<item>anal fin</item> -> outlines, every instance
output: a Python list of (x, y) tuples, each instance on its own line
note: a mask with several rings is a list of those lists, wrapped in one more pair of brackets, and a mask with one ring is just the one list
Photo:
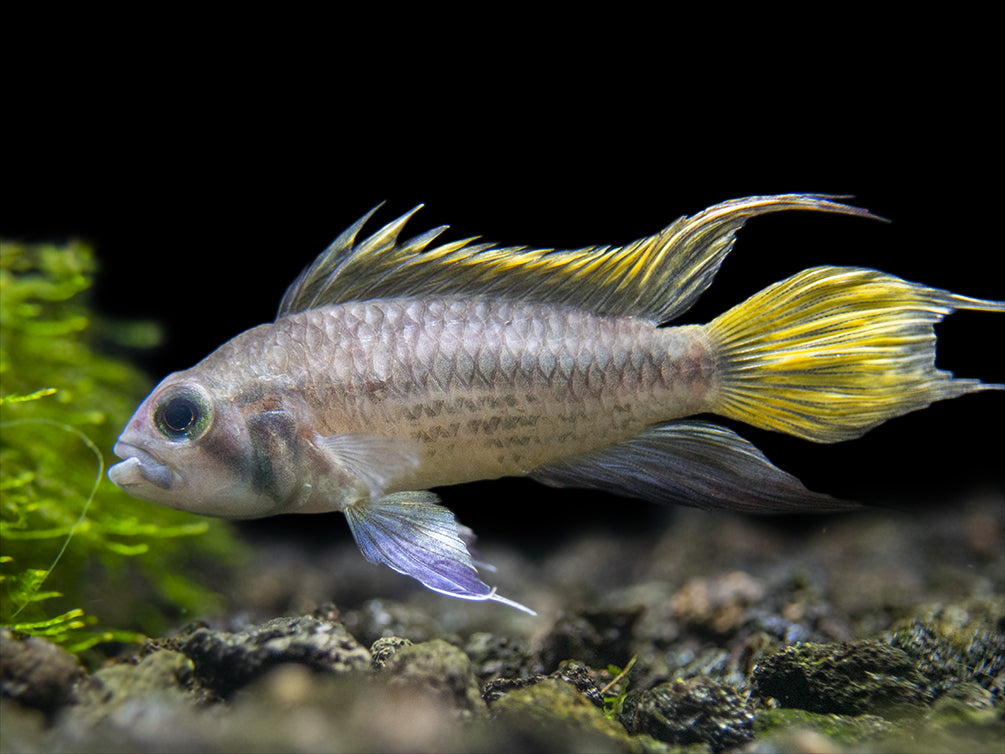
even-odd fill
[(452, 597), (478, 601), (489, 600), (499, 602), (532, 615), (537, 615), (531, 609), (501, 596), (480, 579), (464, 540), (473, 537), (469, 529), (459, 526), (450, 510), (440, 505), (435, 494), (423, 491), (394, 493), (368, 503), (349, 506), (344, 510), (353, 535), (364, 556), (371, 562), (385, 564), (394, 570), (414, 578), (430, 589)]
[(531, 477), (549, 486), (590, 488), (662, 503), (678, 503), (702, 508), (735, 510), (760, 513), (775, 512), (827, 512), (858, 507), (857, 503), (842, 500), (807, 489), (798, 479), (775, 466), (751, 443), (725, 427), (699, 420), (685, 420), (652, 427), (628, 441), (535, 471)]

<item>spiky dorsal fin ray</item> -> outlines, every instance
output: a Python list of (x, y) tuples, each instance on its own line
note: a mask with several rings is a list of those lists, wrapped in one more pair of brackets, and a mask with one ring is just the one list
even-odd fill
[(355, 238), (376, 207), (343, 233), (294, 282), (283, 297), (278, 316), (349, 301), (408, 296), (453, 295), (490, 295), (518, 300), (570, 305), (604, 315), (641, 317), (664, 324), (687, 310), (710, 284), (734, 242), (736, 233), (751, 217), (774, 212), (798, 209), (874, 217), (866, 210), (839, 203), (836, 197), (816, 193), (749, 197), (720, 203), (691, 217), (681, 217), (656, 234), (619, 247), (594, 246), (573, 250), (533, 249), (525, 247), (500, 247), (471, 238), (427, 248), (447, 227), (441, 226), (399, 243), (400, 232), (422, 204), (357, 244)]

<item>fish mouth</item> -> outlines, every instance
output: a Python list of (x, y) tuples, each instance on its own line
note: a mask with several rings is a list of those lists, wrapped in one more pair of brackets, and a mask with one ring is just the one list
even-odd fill
[(114, 454), (124, 460), (108, 469), (108, 477), (117, 486), (123, 489), (147, 482), (166, 490), (171, 488), (174, 475), (170, 467), (158, 461), (153, 455), (139, 447), (120, 441), (113, 448)]

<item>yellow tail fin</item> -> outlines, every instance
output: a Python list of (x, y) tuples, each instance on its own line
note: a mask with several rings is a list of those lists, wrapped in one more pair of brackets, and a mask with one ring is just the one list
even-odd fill
[(890, 418), (928, 406), (933, 402), (984, 389), (1005, 389), (1005, 385), (984, 384), (975, 379), (954, 379), (952, 373), (935, 368), (935, 324), (955, 309), (1005, 311), (1005, 303), (971, 298), (909, 282), (877, 271), (858, 268), (820, 267), (807, 270), (767, 288), (708, 323), (708, 333), (717, 358), (718, 390), (715, 413), (817, 442), (834, 442), (856, 437)]

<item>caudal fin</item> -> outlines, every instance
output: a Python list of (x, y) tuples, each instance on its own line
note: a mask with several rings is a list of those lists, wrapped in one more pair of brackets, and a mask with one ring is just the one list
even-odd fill
[(715, 319), (707, 327), (716, 356), (719, 380), (714, 412), (762, 428), (772, 429), (817, 442), (834, 442), (854, 438), (895, 416), (921, 409), (936, 401), (988, 389), (1005, 389), (1005, 385), (985, 384), (975, 379), (959, 379), (935, 366), (935, 324), (956, 309), (1005, 311), (1005, 302), (975, 299), (916, 284), (871, 269), (817, 266), (768, 287)]

